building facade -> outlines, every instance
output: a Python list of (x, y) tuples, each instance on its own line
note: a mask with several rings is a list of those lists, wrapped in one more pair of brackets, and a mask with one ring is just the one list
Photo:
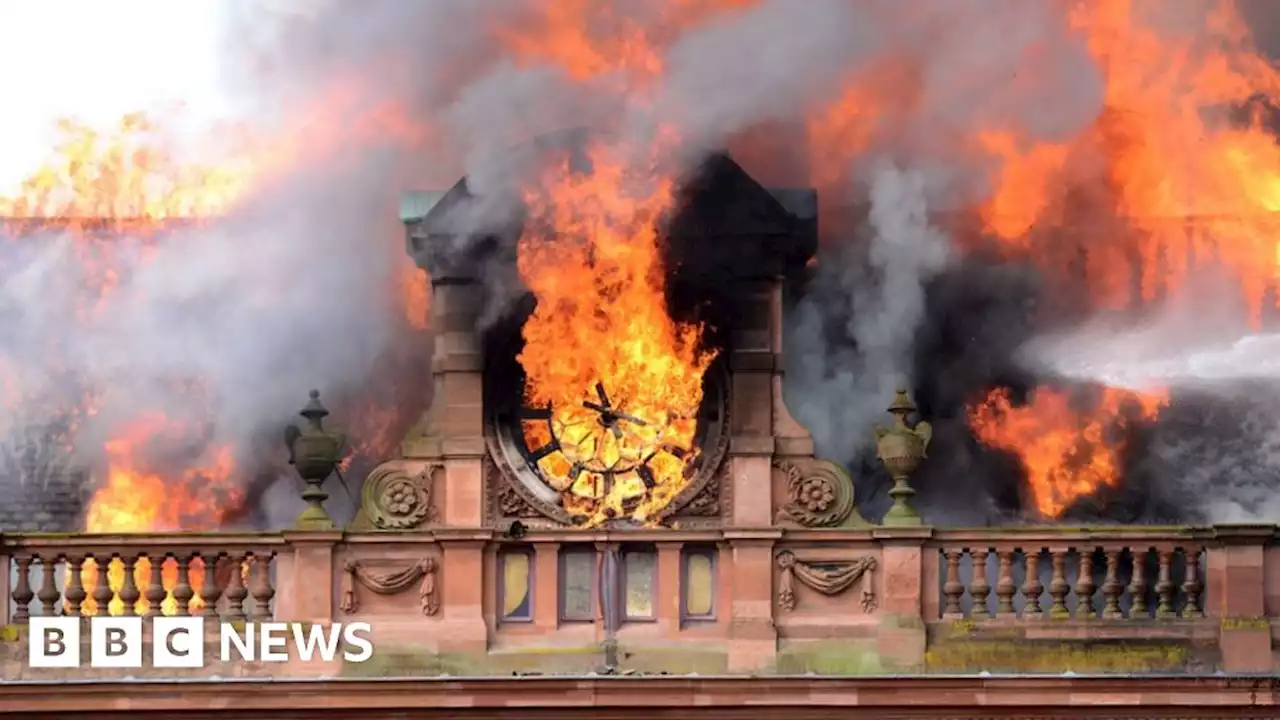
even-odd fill
[[(1280, 614), (1280, 555), (1275, 526), (940, 528), (911, 510), (910, 476), (931, 439), (903, 391), (887, 410), (877, 447), (895, 483), (894, 506), (880, 525), (863, 519), (847, 471), (815, 455), (810, 435), (787, 411), (782, 395), (781, 296), (784, 277), (806, 264), (815, 247), (816, 199), (808, 191), (767, 191), (726, 158), (714, 158), (690, 187), (678, 246), (730, 249), (682, 264), (693, 288), (706, 283), (697, 263), (715, 264), (732, 323), (707, 378), (695, 436), (698, 458), (659, 509), (638, 519), (634, 510), (652, 496), (644, 466), (581, 471), (612, 483), (635, 482), (637, 499), (608, 512), (558, 491), (543, 460), (572, 452), (554, 430), (539, 444), (522, 425), (547, 419), (523, 402), (512, 342), (520, 320), (486, 325), (482, 269), (501, 256), (503, 237), (459, 239), (449, 211), (470, 197), (464, 180), (447, 193), (413, 196), (405, 202), (409, 250), (432, 277), (434, 403), (393, 458), (368, 475), (355, 523), (338, 529), (324, 511), (323, 483), (338, 458), (319, 398), (313, 397), (289, 442), (310, 503), (296, 530), (270, 533), (106, 536), (6, 534), (0, 546), (2, 592), (9, 598), (1, 662), (6, 680), (186, 678), (276, 678), (278, 691), (224, 694), (197, 681), (185, 686), (198, 702), (276, 714), (292, 706), (394, 710), (454, 703), (480, 710), (520, 705), (667, 706), (673, 713), (697, 704), (741, 718), (745, 702), (770, 711), (830, 704), (876, 717), (1143, 717), (1273, 717), (1276, 621)], [(369, 662), (212, 663), (201, 671), (32, 670), (26, 663), (26, 624), (40, 614), (90, 615), (101, 612), (205, 615), (239, 622), (271, 619), (294, 623), (369, 622), (377, 652)], [(104, 708), (171, 707), (146, 689), (100, 683), (92, 696)], [(54, 708), (53, 701), (16, 685), (0, 686), (0, 706)], [(628, 414), (610, 403), (606, 387), (594, 406), (601, 433), (612, 433)], [(95, 700), (75, 690), (57, 708), (82, 712)], [(358, 679), (402, 677), (403, 696)]]

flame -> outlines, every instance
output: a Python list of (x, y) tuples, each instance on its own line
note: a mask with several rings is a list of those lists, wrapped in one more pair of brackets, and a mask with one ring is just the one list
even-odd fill
[[(1189, 279), (1199, 263), (1217, 261), (1237, 275), (1255, 328), (1260, 321), (1265, 295), (1280, 273), (1280, 147), (1256, 114), (1240, 122), (1230, 122), (1228, 108), (1243, 106), (1257, 94), (1280, 98), (1277, 70), (1257, 52), (1233, 2), (1219, 0), (1190, 33), (1178, 34), (1174, 23), (1160, 23), (1160, 7), (1140, 0), (1093, 0), (1076, 4), (1069, 20), (1082, 36), (1105, 77), (1105, 112), (1079, 136), (1057, 143), (1020, 142), (1013, 134), (989, 132), (979, 140), (1000, 161), (993, 195), (983, 212), (988, 231), (1025, 250), (1047, 267), (1061, 266), (1064, 258), (1054, 251), (1055, 237), (1032, 229), (1040, 223), (1049, 228), (1076, 223), (1084, 233), (1107, 235), (1104, 242), (1090, 242), (1084, 268), (1095, 300), (1106, 309), (1155, 299)], [(1089, 158), (1102, 158), (1106, 200), (1071, 198), (1081, 168), (1089, 165)], [(1100, 215), (1099, 201), (1118, 222), (1079, 223), (1081, 214)]]
[(187, 469), (176, 478), (139, 466), (148, 453), (148, 445), (159, 443), (168, 448), (180, 448), (191, 443), (191, 429), (157, 412), (149, 412), (118, 428), (118, 435), (104, 444), (108, 467), (104, 486), (93, 495), (85, 522), (86, 531), (93, 533), (126, 533), (214, 529), (219, 526), (229, 510), (239, 502), (242, 491), (235, 481), (235, 465), (232, 447), (222, 445), (202, 449), (199, 461), (187, 463)]
[(24, 180), (15, 194), (0, 198), (0, 218), (60, 218), (75, 226), (98, 226), (105, 220), (139, 224), (160, 219), (206, 217), (225, 211), (244, 190), (248, 180), (246, 167), (178, 163), (159, 140), (160, 129), (154, 120), (143, 114), (130, 114), (121, 119), (119, 125), (104, 132), (66, 118), (56, 125), (63, 140), (53, 150), (53, 159)]
[(579, 82), (612, 75), (628, 75), (642, 84), (659, 76), (664, 68), (664, 51), (686, 30), (711, 20), (755, 5), (760, 0), (656, 0), (641, 13), (620, 11), (615, 5), (588, 0), (559, 0), (538, 4), (531, 15), (509, 25), (496, 25), (493, 31), (518, 62), (526, 65), (545, 64), (561, 69), (569, 78)]
[[(425, 142), (426, 134), (397, 104), (368, 102), (357, 86), (338, 78), (315, 107), (287, 117), (278, 133), (264, 126), (224, 126), (181, 146), (161, 118), (138, 113), (125, 116), (115, 126), (102, 129), (65, 119), (57, 124), (60, 140), (52, 149), (48, 160), (8, 193), (0, 193), (0, 232), (13, 238), (55, 229), (67, 239), (83, 276), (83, 293), (77, 297), (77, 318), (86, 324), (101, 321), (134, 266), (148, 261), (155, 244), (166, 241), (166, 229), (214, 222), (236, 208), (252, 191), (305, 162), (324, 162), (336, 167), (350, 161), (349, 147), (375, 139), (406, 147)], [(84, 526), (88, 532), (125, 533), (216, 529), (243, 500), (232, 446), (200, 447), (194, 453), (157, 464), (151, 456), (155, 448), (188, 448), (199, 439), (199, 430), (188, 422), (143, 409), (134, 419), (108, 428), (104, 482), (89, 502)], [(405, 256), (390, 294), (411, 330), (426, 329), (429, 290), (422, 272)], [(48, 411), (24, 390), (20, 369), (8, 358), (0, 358), (0, 392), (6, 405)], [(56, 409), (68, 427), (59, 441), (72, 448), (85, 419), (97, 414), (102, 388), (86, 387), (80, 407)], [(343, 418), (364, 437), (385, 430), (383, 421), (371, 413), (369, 427), (363, 427), (364, 417)], [(176, 567), (169, 561), (164, 572), (168, 589), (176, 582)], [(111, 570), (113, 586), (117, 588), (124, 574), (117, 561)], [(206, 163), (189, 161), (192, 151), (217, 160)], [(207, 398), (191, 397), (195, 411), (207, 406)], [(57, 348), (49, 348), (49, 365), (58, 367)], [(86, 570), (86, 589), (96, 580), (96, 571)], [(68, 385), (83, 386), (84, 378), (67, 377)], [(401, 227), (395, 225), (395, 242), (399, 246)], [(314, 122), (315, 117), (332, 118), (332, 122)], [(380, 437), (369, 444), (388, 446)]]
[(401, 291), (401, 304), (406, 322), (415, 330), (423, 331), (427, 329), (429, 321), (430, 299), (430, 282), (425, 271), (409, 263), (402, 263), (399, 276)]
[[(526, 373), (526, 406), (550, 409), (550, 418), (528, 418), (524, 423), (526, 443), (535, 452), (556, 438), (560, 451), (539, 459), (539, 469), (564, 498), (566, 508), (593, 524), (625, 515), (643, 522), (651, 520), (687, 483), (686, 469), (696, 455), (694, 439), (702, 396), (702, 377), (715, 355), (699, 350), (701, 327), (674, 323), (667, 313), (658, 223), (672, 205), (672, 181), (654, 169), (629, 163), (612, 150), (599, 145), (592, 150), (592, 170), (573, 173), (567, 163), (556, 166), (527, 197), (532, 216), (519, 243), (518, 270), (538, 302), (523, 328), (525, 347), (518, 358)], [(609, 410), (617, 414), (616, 423), (609, 423)]]
[(1167, 393), (1144, 393), (1101, 387), (1101, 396), (1091, 408), (1075, 407), (1066, 393), (1042, 387), (1033, 391), (1026, 404), (1015, 406), (1007, 389), (999, 388), (991, 391), (982, 402), (970, 408), (970, 424), (979, 440), (985, 445), (1017, 454), (1026, 472), (1032, 508), (1045, 518), (1057, 518), (1078, 498), (1090, 496), (1103, 487), (1114, 487), (1122, 476), (1121, 458), (1125, 447), (1123, 433), (1133, 421), (1154, 419), (1167, 402)]
[[(105, 443), (108, 467), (104, 486), (97, 490), (90, 501), (85, 524), (86, 531), (92, 533), (143, 533), (182, 530), (212, 530), (218, 528), (231, 509), (240, 507), (243, 492), (236, 479), (232, 447), (222, 445), (205, 448), (199, 461), (189, 463), (180, 475), (159, 473), (139, 465), (149, 454), (149, 447), (178, 448), (191, 443), (190, 428), (159, 413), (151, 411), (118, 428), (118, 435)], [(163, 586), (168, 593), (161, 612), (170, 616), (177, 611), (172, 592), (178, 581), (177, 561), (169, 558), (162, 567)], [(89, 595), (82, 607), (85, 614), (93, 614), (98, 609), (91, 592), (97, 585), (97, 566), (89, 559), (82, 570), (82, 582)], [(198, 595), (203, 583), (202, 564), (197, 558), (191, 563), (189, 583), (196, 594), (190, 606), (194, 610), (204, 606)], [(108, 568), (109, 585), (116, 594), (123, 585), (124, 567), (120, 559), (114, 559)], [(141, 557), (135, 567), (135, 586), (144, 590), (150, 582), (150, 560)], [(108, 607), (111, 615), (123, 613), (123, 602), (115, 596)], [(138, 601), (137, 610), (145, 614), (147, 603), (145, 598)]]
[[(987, 231), (999, 239), (1005, 252), (1036, 262), (1050, 278), (1062, 278), (1064, 267), (1079, 266), (1089, 291), (1081, 297), (1096, 309), (1121, 309), (1152, 302), (1181, 287), (1203, 265), (1216, 262), (1236, 276), (1252, 327), (1258, 327), (1280, 269), (1280, 145), (1256, 112), (1246, 118), (1231, 118), (1231, 109), (1245, 107), (1257, 96), (1278, 97), (1277, 69), (1257, 52), (1233, 1), (1213, 0), (1202, 17), (1165, 23), (1164, 5), (1138, 0), (1092, 0), (1074, 3), (1069, 21), (1104, 74), (1104, 110), (1091, 125), (1073, 137), (1047, 142), (1032, 142), (1014, 129), (987, 129), (975, 142), (995, 162), (994, 194), (980, 211)], [(1033, 505), (1043, 517), (1058, 517), (1074, 499), (1118, 482), (1120, 447), (1107, 438), (1107, 429), (1154, 417), (1167, 398), (1162, 394), (1143, 395), (1107, 388), (1097, 406), (1086, 412), (1072, 407), (1063, 394), (1041, 387), (1026, 406), (1013, 408), (1005, 391), (995, 390), (970, 413), (974, 432), (983, 443), (1019, 454), (1027, 471)], [(1079, 242), (1063, 242), (1063, 231), (1079, 234)], [(1137, 415), (1122, 415), (1125, 406), (1140, 408)]]

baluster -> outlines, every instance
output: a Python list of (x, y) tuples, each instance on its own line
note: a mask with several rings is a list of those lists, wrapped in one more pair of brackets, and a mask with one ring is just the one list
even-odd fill
[(29, 622), (30, 614), (30, 604), (35, 597), (35, 592), (31, 589), (29, 574), (33, 556), (25, 555), (16, 558), (17, 574), (17, 583), (12, 593), (12, 598), (16, 605), (13, 618), (14, 624), (25, 624)]
[(127, 617), (136, 615), (136, 605), (141, 596), (135, 577), (136, 567), (136, 556), (131, 554), (121, 557), (123, 569), (122, 585), (118, 594), (122, 604), (122, 614)]
[(114, 595), (109, 583), (109, 568), (113, 558), (109, 556), (101, 559), (95, 557), (94, 562), (96, 573), (96, 583), (92, 593), (96, 606), (95, 616), (107, 616), (111, 613), (109, 605)]
[(270, 556), (262, 557), (254, 555), (253, 565), (256, 569), (256, 581), (253, 586), (252, 595), (254, 599), (253, 620), (257, 622), (264, 622), (270, 620), (272, 616), (271, 601), (275, 594), (275, 591), (271, 584), (270, 571)]
[(1095, 617), (1093, 602), (1093, 597), (1096, 587), (1092, 577), (1093, 565), (1093, 548), (1085, 548), (1080, 550), (1080, 556), (1078, 568), (1078, 579), (1075, 587), (1076, 597), (1076, 615), (1078, 619), (1091, 619)]
[(972, 572), (972, 582), (970, 588), (972, 602), (971, 615), (976, 620), (987, 619), (990, 615), (988, 605), (988, 598), (991, 591), (991, 587), (987, 579), (987, 563), (989, 552), (985, 547), (971, 550)]
[(1106, 576), (1102, 587), (1105, 603), (1102, 615), (1107, 619), (1119, 619), (1124, 617), (1120, 607), (1120, 596), (1123, 591), (1123, 587), (1118, 578), (1118, 565), (1121, 551), (1117, 549), (1108, 549), (1106, 553)]
[(947, 563), (947, 573), (943, 591), (946, 600), (943, 617), (949, 619), (963, 618), (963, 613), (960, 602), (964, 592), (964, 585), (960, 582), (959, 567), (961, 556), (961, 551), (946, 551), (945, 556)]
[(1132, 574), (1130, 583), (1127, 589), (1131, 599), (1130, 618), (1139, 618), (1146, 619), (1149, 615), (1149, 608), (1147, 602), (1147, 596), (1148, 588), (1146, 578), (1146, 567), (1148, 556), (1148, 549), (1131, 549), (1132, 561)]
[(1040, 557), (1040, 549), (1029, 550), (1025, 551), (1026, 565), (1026, 577), (1023, 587), (1023, 594), (1026, 601), (1023, 612), (1023, 618), (1040, 618), (1044, 614), (1040, 602), (1040, 596), (1044, 589), (1038, 578), (1038, 565)]
[(1199, 567), (1201, 551), (1198, 547), (1185, 550), (1186, 568), (1184, 582), (1181, 587), (1185, 597), (1185, 603), (1183, 611), (1183, 618), (1203, 618), (1204, 614), (1200, 604), (1200, 595), (1203, 588), (1199, 578)]
[(41, 602), (42, 616), (49, 617), (61, 614), (58, 610), (58, 603), (62, 596), (57, 586), (56, 570), (60, 558), (56, 555), (51, 558), (41, 557), (41, 586), (36, 596)]
[(243, 604), (248, 595), (243, 576), (245, 565), (243, 556), (237, 556), (228, 559), (232, 566), (225, 593), (226, 601), (226, 607), (222, 618), (228, 621), (241, 621), (245, 619)]
[(1158, 580), (1155, 587), (1158, 599), (1156, 611), (1156, 617), (1165, 618), (1176, 616), (1173, 602), (1174, 586), (1171, 576), (1172, 551), (1167, 549), (1159, 549), (1158, 554), (1159, 563)]
[(194, 593), (189, 581), (189, 568), (190, 556), (184, 555), (174, 555), (177, 565), (177, 579), (171, 594), (175, 601), (175, 616), (181, 617), (190, 616), (189, 605)]
[(199, 595), (204, 605), (199, 614), (206, 617), (215, 617), (217, 613), (217, 604), (221, 594), (221, 590), (218, 585), (216, 574), (217, 567), (221, 553), (205, 553), (201, 558), (203, 569), (203, 581)]
[(148, 585), (144, 593), (147, 603), (146, 616), (153, 617), (161, 615), (163, 611), (162, 604), (168, 594), (163, 585), (163, 567), (165, 560), (165, 556), (148, 555), (149, 575)]
[(1052, 577), (1049, 590), (1052, 600), (1051, 608), (1049, 613), (1051, 618), (1057, 619), (1070, 618), (1070, 612), (1066, 604), (1066, 598), (1070, 588), (1066, 580), (1065, 566), (1066, 556), (1066, 550), (1051, 550), (1052, 570)]
[[(69, 569), (67, 585), (64, 595), (65, 599), (65, 615), (79, 617), (82, 613), (82, 605), (87, 596), (82, 580), (83, 564), (83, 559), (67, 557), (66, 564)], [(49, 614), (53, 614), (53, 607), (59, 597), (54, 582), (53, 563), (46, 567), (45, 586), (41, 591), (41, 598)]]
[(1013, 550), (1001, 550), (998, 554), (999, 559), (998, 572), (998, 578), (996, 587), (997, 603), (997, 616), (1014, 615), (1014, 599), (1017, 589), (1012, 577)]

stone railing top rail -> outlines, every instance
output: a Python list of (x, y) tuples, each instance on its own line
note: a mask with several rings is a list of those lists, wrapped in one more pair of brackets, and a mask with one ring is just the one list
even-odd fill
[(1211, 544), (1218, 542), (1241, 542), (1264, 543), (1277, 538), (1277, 526), (1273, 524), (1235, 524), (1208, 526), (1026, 526), (936, 529), (931, 533), (930, 545), (950, 545), (981, 542), (1002, 543), (1043, 543), (1047, 546), (1068, 543), (1093, 542), (1122, 545), (1140, 542), (1163, 543), (1175, 543), (1195, 541)]
[(0, 554), (31, 553), (119, 554), (124, 553), (148, 554), (234, 552), (268, 552), (287, 543), (287, 535), (280, 533), (175, 533), (123, 534), (6, 534), (0, 537)]
[(961, 528), (933, 528), (929, 527), (844, 529), (746, 528), (696, 529), (645, 528), (600, 530), (528, 529), (517, 536), (488, 529), (439, 529), (409, 532), (284, 531), (264, 532), (167, 532), (128, 534), (54, 533), (0, 533), (0, 553), (53, 551), (85, 553), (138, 552), (262, 551), (302, 542), (398, 545), (457, 541), (482, 542), (493, 540), (526, 543), (637, 543), (693, 543), (746, 541), (873, 542), (909, 538), (936, 547), (961, 547), (973, 544), (1042, 544), (1046, 547), (1081, 542), (1094, 542), (1122, 546), (1142, 541), (1155, 544), (1184, 542), (1265, 544), (1280, 539), (1280, 526), (1273, 524), (1225, 524), (1208, 526), (1057, 526), (1047, 525)]

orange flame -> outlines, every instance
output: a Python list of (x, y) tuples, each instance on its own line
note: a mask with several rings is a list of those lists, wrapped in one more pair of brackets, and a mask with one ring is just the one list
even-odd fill
[(152, 411), (120, 427), (117, 436), (105, 443), (108, 467), (105, 485), (93, 495), (85, 523), (86, 531), (96, 533), (147, 532), (216, 529), (229, 509), (238, 503), (242, 492), (234, 480), (235, 465), (232, 449), (225, 445), (202, 450), (203, 462), (189, 464), (179, 479), (138, 467), (139, 458), (145, 457), (147, 444), (160, 441), (171, 447), (181, 447), (191, 440), (183, 425)]
[[(1258, 94), (1280, 98), (1280, 74), (1255, 48), (1233, 3), (1219, 0), (1190, 32), (1179, 33), (1176, 23), (1159, 22), (1161, 6), (1135, 0), (1094, 0), (1077, 4), (1070, 20), (1105, 74), (1105, 111), (1088, 130), (1062, 144), (1017, 143), (1014, 136), (991, 133), (981, 139), (991, 154), (1004, 160), (996, 180), (996, 190), (984, 213), (990, 232), (1028, 250), (1047, 267), (1060, 267), (1064, 259), (1053, 252), (1054, 236), (1032, 230), (1039, 222), (1051, 228), (1068, 222), (1086, 233), (1106, 233), (1105, 241), (1090, 242), (1085, 271), (1097, 302), (1108, 308), (1156, 298), (1186, 281), (1199, 263), (1218, 261), (1237, 275), (1256, 327), (1267, 289), (1280, 277), (1280, 217), (1280, 146), (1256, 116), (1242, 123), (1230, 122), (1228, 107), (1242, 105)], [(1096, 166), (1101, 157), (1109, 210), (1119, 222), (1080, 223), (1081, 215), (1098, 212), (1098, 197), (1072, 199), (1070, 194), (1085, 168)]]
[(495, 27), (495, 32), (516, 59), (527, 64), (542, 63), (558, 67), (573, 80), (582, 81), (619, 73), (629, 73), (635, 80), (648, 81), (659, 75), (664, 69), (663, 51), (685, 30), (727, 13), (746, 9), (760, 0), (655, 0), (644, 12), (644, 22), (629, 13), (620, 12), (614, 5), (593, 0), (558, 0), (539, 5), (536, 11), (519, 22)]
[[(319, 117), (341, 117), (333, 123), (300, 122), (275, 138), (246, 126), (221, 128), (193, 144), (196, 150), (216, 151), (217, 162), (204, 164), (180, 161), (170, 133), (153, 117), (133, 113), (105, 132), (67, 119), (57, 125), (62, 139), (46, 162), (8, 195), (0, 195), (0, 231), (16, 236), (53, 229), (67, 236), (84, 275), (85, 287), (77, 315), (85, 323), (97, 320), (135, 262), (147, 260), (160, 232), (176, 223), (194, 224), (227, 214), (255, 188), (306, 160), (342, 163), (347, 141), (379, 139), (409, 146), (423, 141), (423, 129), (408, 121), (399, 107), (383, 103), (364, 109), (362, 96), (347, 83), (335, 83)], [(103, 444), (107, 459), (105, 481), (90, 501), (84, 526), (88, 532), (121, 533), (216, 529), (241, 499), (233, 478), (235, 469), (232, 447), (205, 447), (194, 464), (174, 474), (176, 462), (153, 467), (141, 452), (152, 443), (185, 443), (193, 437), (187, 424), (144, 410), (131, 422), (111, 430), (115, 434)], [(428, 289), (424, 274), (405, 257), (392, 293), (411, 330), (427, 327)], [(26, 399), (14, 373), (4, 372), (0, 384), (5, 402), (20, 403)], [(81, 407), (70, 412), (74, 420), (94, 414), (97, 389), (90, 387)], [(172, 588), (176, 570), (171, 561), (165, 568), (166, 586)], [(123, 573), (116, 562), (111, 576), (117, 587)], [(86, 571), (86, 583), (97, 581), (95, 571)], [(347, 417), (349, 426), (360, 426), (361, 418)], [(378, 420), (369, 430), (383, 431)]]
[(696, 453), (693, 443), (702, 395), (702, 377), (714, 356), (699, 349), (700, 327), (675, 324), (667, 314), (658, 224), (671, 205), (672, 182), (654, 171), (631, 166), (597, 146), (590, 173), (572, 173), (564, 163), (546, 177), (542, 186), (527, 196), (533, 215), (519, 244), (518, 269), (539, 302), (522, 329), (526, 346), (518, 358), (526, 372), (526, 404), (532, 408), (550, 408), (550, 418), (526, 419), (524, 436), (531, 450), (548, 446), (554, 437), (560, 450), (539, 460), (539, 468), (565, 499), (566, 508), (585, 517), (588, 524), (623, 515), (645, 522), (667, 505), (687, 482), (685, 469)]
[(1165, 393), (1144, 394), (1104, 387), (1096, 405), (1088, 409), (1075, 408), (1066, 394), (1046, 388), (1035, 389), (1025, 406), (1014, 406), (1007, 389), (994, 389), (980, 404), (970, 408), (970, 424), (979, 440), (985, 445), (1018, 454), (1025, 471), (1029, 485), (1031, 505), (1043, 518), (1057, 518), (1077, 499), (1091, 495), (1101, 488), (1115, 486), (1120, 478), (1124, 443), (1113, 436), (1116, 431), (1123, 432), (1134, 419), (1153, 419), (1168, 400)]
[(153, 120), (142, 114), (126, 115), (114, 129), (104, 133), (72, 120), (62, 120), (57, 125), (63, 140), (54, 150), (54, 159), (30, 175), (12, 197), (0, 196), (0, 218), (59, 218), (96, 224), (104, 220), (140, 221), (179, 218), (207, 217), (225, 211), (246, 187), (247, 175), (245, 167), (180, 164), (157, 140), (159, 129)]

